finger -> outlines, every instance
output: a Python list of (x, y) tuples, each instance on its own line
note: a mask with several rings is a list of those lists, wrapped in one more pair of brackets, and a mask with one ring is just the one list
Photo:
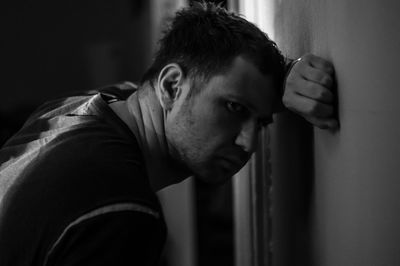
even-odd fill
[(302, 79), (298, 80), (296, 86), (295, 85), (291, 86), (291, 82), (288, 82), (289, 89), (290, 88), (295, 88), (294, 94), (295, 93), (297, 93), (305, 97), (307, 97), (321, 102), (330, 104), (334, 101), (334, 97), (332, 92), (328, 89), (324, 87), (317, 83), (310, 81)]
[(334, 113), (333, 106), (328, 104), (323, 103), (295, 93), (290, 94), (285, 94), (282, 100), (286, 107), (294, 112), (300, 113), (304, 116), (312, 116), (322, 118), (327, 118), (332, 117)]
[(326, 72), (330, 74), (333, 74), (334, 72), (334, 68), (331, 62), (328, 61), (318, 56), (311, 54), (307, 54), (301, 57), (301, 61), (304, 61), (311, 65), (313, 67), (321, 70)]
[(320, 69), (315, 68), (310, 65), (306, 65), (296, 70), (306, 79), (315, 82), (329, 89), (332, 88), (333, 84), (333, 80), (330, 74)]
[(320, 128), (321, 129), (330, 129), (335, 130), (339, 128), (339, 124), (337, 120), (332, 118), (326, 119), (322, 118), (310, 117), (305, 117), (305, 119), (314, 125)]

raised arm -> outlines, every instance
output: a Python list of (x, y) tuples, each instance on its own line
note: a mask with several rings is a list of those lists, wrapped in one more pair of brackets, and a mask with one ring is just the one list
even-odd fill
[(336, 101), (335, 92), (334, 67), (330, 62), (322, 58), (312, 54), (306, 54), (298, 59), (288, 62), (288, 72), (286, 76), (282, 101), (283, 105), (290, 110), (300, 115), (314, 125), (322, 129), (329, 129), (334, 130), (338, 129), (339, 125), (336, 115), (335, 109)]

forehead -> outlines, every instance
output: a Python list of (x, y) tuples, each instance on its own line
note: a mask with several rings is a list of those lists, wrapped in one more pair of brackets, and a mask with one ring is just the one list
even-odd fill
[(231, 67), (227, 71), (222, 74), (213, 76), (206, 85), (203, 91), (206, 95), (218, 97), (226, 97), (240, 102), (243, 104), (248, 104), (260, 115), (271, 115), (276, 98), (276, 94), (272, 77), (261, 73), (254, 64), (240, 56), (239, 56), (234, 59)]

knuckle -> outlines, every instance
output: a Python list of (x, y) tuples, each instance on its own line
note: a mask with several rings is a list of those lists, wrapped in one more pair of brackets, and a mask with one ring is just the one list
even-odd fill
[(329, 76), (325, 74), (321, 76), (320, 80), (321, 84), (327, 87), (329, 87), (331, 83), (331, 80)]
[(290, 106), (290, 97), (286, 94), (288, 93), (285, 93), (282, 98), (282, 101), (283, 105), (289, 108)]
[(326, 97), (325, 91), (321, 89), (317, 90), (316, 90), (315, 94), (317, 99), (320, 100), (325, 99)]
[(320, 85), (315, 83), (311, 83), (310, 85), (309, 83), (309, 88), (308, 88), (311, 98), (318, 100), (330, 100), (331, 98), (330, 92), (326, 89)]
[(326, 89), (320, 86), (318, 86), (318, 88), (316, 90), (316, 98), (320, 100), (329, 100), (330, 98), (330, 92)]
[(321, 61), (322, 69), (327, 73), (331, 74), (335, 71), (334, 70), (332, 63), (326, 60), (321, 59)]
[(317, 113), (318, 109), (318, 105), (317, 103), (313, 101), (313, 102), (310, 103), (307, 109), (307, 114), (310, 115), (315, 115)]
[(324, 90), (321, 90), (318, 95), (318, 99), (321, 100), (330, 100), (329, 94)]
[(322, 71), (316, 70), (315, 70), (311, 78), (313, 81), (318, 83), (321, 84), (324, 82), (325, 82), (325, 75)]
[(333, 100), (333, 96), (331, 92), (329, 90), (325, 89), (324, 91), (323, 89), (322, 96), (321, 95), (322, 99), (326, 100), (327, 101), (331, 101)]
[(329, 74), (326, 71), (319, 69), (312, 68), (313, 72), (311, 75), (313, 76), (311, 78), (315, 81), (325, 86), (329, 85), (331, 78)]
[(282, 104), (287, 108), (291, 110), (296, 110), (295, 105), (296, 107), (296, 101), (295, 97), (291, 96), (292, 95), (287, 95), (282, 98)]
[(320, 89), (318, 85), (312, 82), (309, 82), (307, 86), (307, 89), (309, 93), (312, 98), (319, 97), (320, 91)]

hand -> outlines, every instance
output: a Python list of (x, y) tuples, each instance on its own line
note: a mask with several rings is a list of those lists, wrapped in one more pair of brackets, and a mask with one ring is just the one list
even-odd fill
[(339, 125), (335, 115), (334, 109), (335, 99), (333, 92), (334, 80), (334, 69), (331, 63), (320, 57), (310, 54), (306, 54), (295, 62), (287, 76), (282, 101), (284, 106), (294, 112), (299, 114), (312, 124), (322, 129), (337, 129)]

